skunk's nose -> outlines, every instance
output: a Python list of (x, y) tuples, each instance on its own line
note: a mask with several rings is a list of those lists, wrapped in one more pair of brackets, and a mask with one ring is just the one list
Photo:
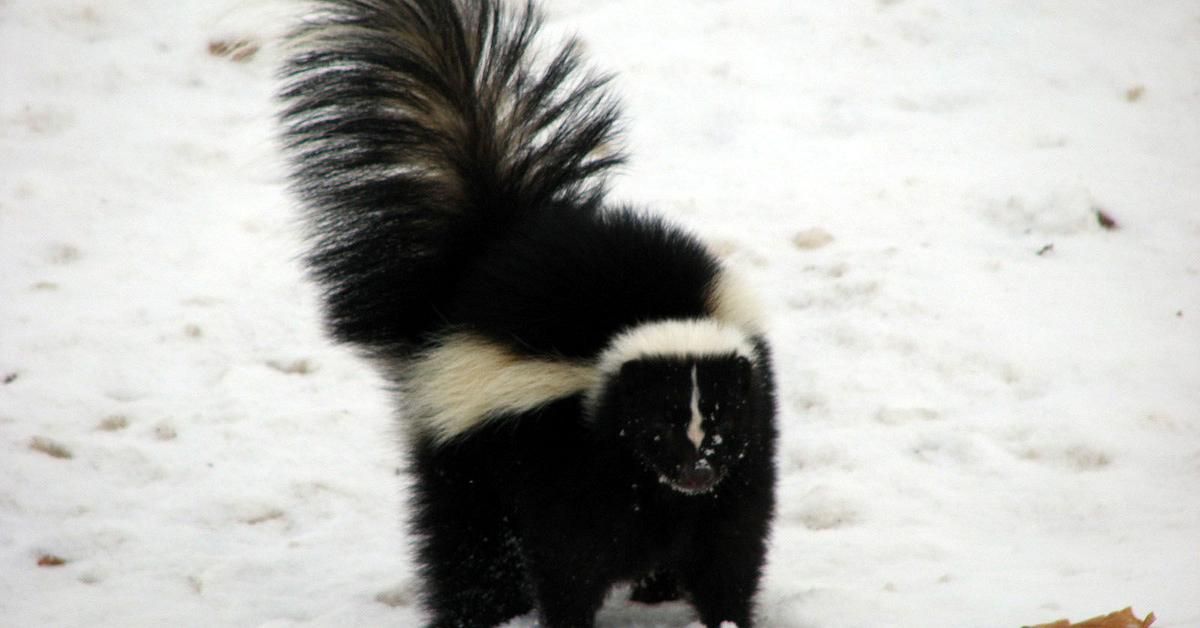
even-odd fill
[(679, 479), (679, 484), (684, 488), (690, 491), (695, 491), (699, 492), (706, 491), (714, 485), (717, 478), (717, 474), (708, 464), (697, 464), (697, 465), (686, 467), (680, 472)]

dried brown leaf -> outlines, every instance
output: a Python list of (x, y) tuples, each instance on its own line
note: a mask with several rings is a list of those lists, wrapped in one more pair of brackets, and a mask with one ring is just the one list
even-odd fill
[(30, 440), (29, 447), (34, 450), (59, 459), (69, 459), (73, 458), (72, 452), (63, 445), (46, 437), (36, 436)]
[(1109, 214), (1101, 208), (1096, 208), (1095, 211), (1098, 222), (1102, 228), (1109, 230), (1115, 230), (1119, 226), (1116, 220)]
[(41, 567), (55, 567), (65, 565), (67, 561), (62, 558), (51, 554), (44, 554), (38, 558), (37, 565)]
[(1132, 607), (1128, 607), (1123, 610), (1089, 619), (1079, 623), (1071, 623), (1067, 620), (1059, 620), (1055, 622), (1033, 626), (1026, 628), (1149, 628), (1156, 618), (1153, 613), (1149, 613), (1144, 619), (1139, 619), (1133, 614)]

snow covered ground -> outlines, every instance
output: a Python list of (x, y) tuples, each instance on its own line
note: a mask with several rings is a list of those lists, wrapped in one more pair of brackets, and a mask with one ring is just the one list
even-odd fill
[[(554, 0), (547, 5), (550, 33), (579, 32), (595, 64), (617, 73), (634, 158), (615, 187), (616, 196), (658, 208), (713, 241), (763, 289), (770, 307), (783, 391), (780, 509), (759, 610), (765, 627), (1003, 627), (1095, 615), (1127, 606), (1157, 613), (1161, 628), (1200, 627), (1200, 6), (1193, 1), (675, 0)], [(387, 396), (366, 366), (321, 335), (313, 289), (301, 280), (296, 229), (271, 134), (273, 48), (287, 9), (258, 0), (0, 0), (0, 548), (0, 626), (415, 626), (421, 622), (402, 523), (404, 485)], [(694, 620), (684, 605), (640, 608), (614, 596), (601, 615), (602, 626), (681, 627)], [(209, 44), (242, 40), (264, 46), (218, 56)]]

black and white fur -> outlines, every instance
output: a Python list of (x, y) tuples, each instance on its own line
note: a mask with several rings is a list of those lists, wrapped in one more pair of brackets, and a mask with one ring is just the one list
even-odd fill
[(774, 506), (774, 386), (770, 356), (751, 295), (696, 238), (648, 214), (605, 204), (604, 175), (622, 159), (612, 146), (618, 114), (601, 77), (582, 71), (575, 41), (548, 55), (533, 52), (539, 21), (531, 5), (508, 10), (493, 0), (318, 0), (292, 38), (294, 50), (284, 70), (282, 119), (295, 190), (306, 206), (313, 244), (307, 262), (324, 295), (331, 334), (367, 353), (397, 387), (415, 486), (412, 513), (430, 626), (491, 626), (535, 609), (548, 628), (591, 626), (608, 589), (617, 581), (635, 581), (633, 600), (653, 602), (686, 597), (709, 628), (726, 621), (749, 627)]

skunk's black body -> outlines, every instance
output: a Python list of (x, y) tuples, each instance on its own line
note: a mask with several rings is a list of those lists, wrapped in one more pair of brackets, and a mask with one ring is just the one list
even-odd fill
[(530, 43), (538, 22), (531, 8), (508, 12), (489, 0), (322, 0), (293, 38), (298, 49), (285, 68), (283, 121), (295, 188), (308, 206), (314, 247), (307, 261), (324, 290), (332, 335), (366, 351), (399, 388), (415, 483), (413, 515), (432, 626), (491, 626), (535, 608), (549, 628), (588, 626), (613, 582), (642, 579), (632, 597), (649, 603), (686, 595), (709, 627), (728, 620), (749, 627), (774, 503), (774, 386), (768, 348), (737, 284), (711, 253), (693, 237), (652, 217), (603, 204), (603, 173), (621, 159), (610, 147), (617, 114), (598, 77), (581, 76), (573, 42), (532, 71)]

